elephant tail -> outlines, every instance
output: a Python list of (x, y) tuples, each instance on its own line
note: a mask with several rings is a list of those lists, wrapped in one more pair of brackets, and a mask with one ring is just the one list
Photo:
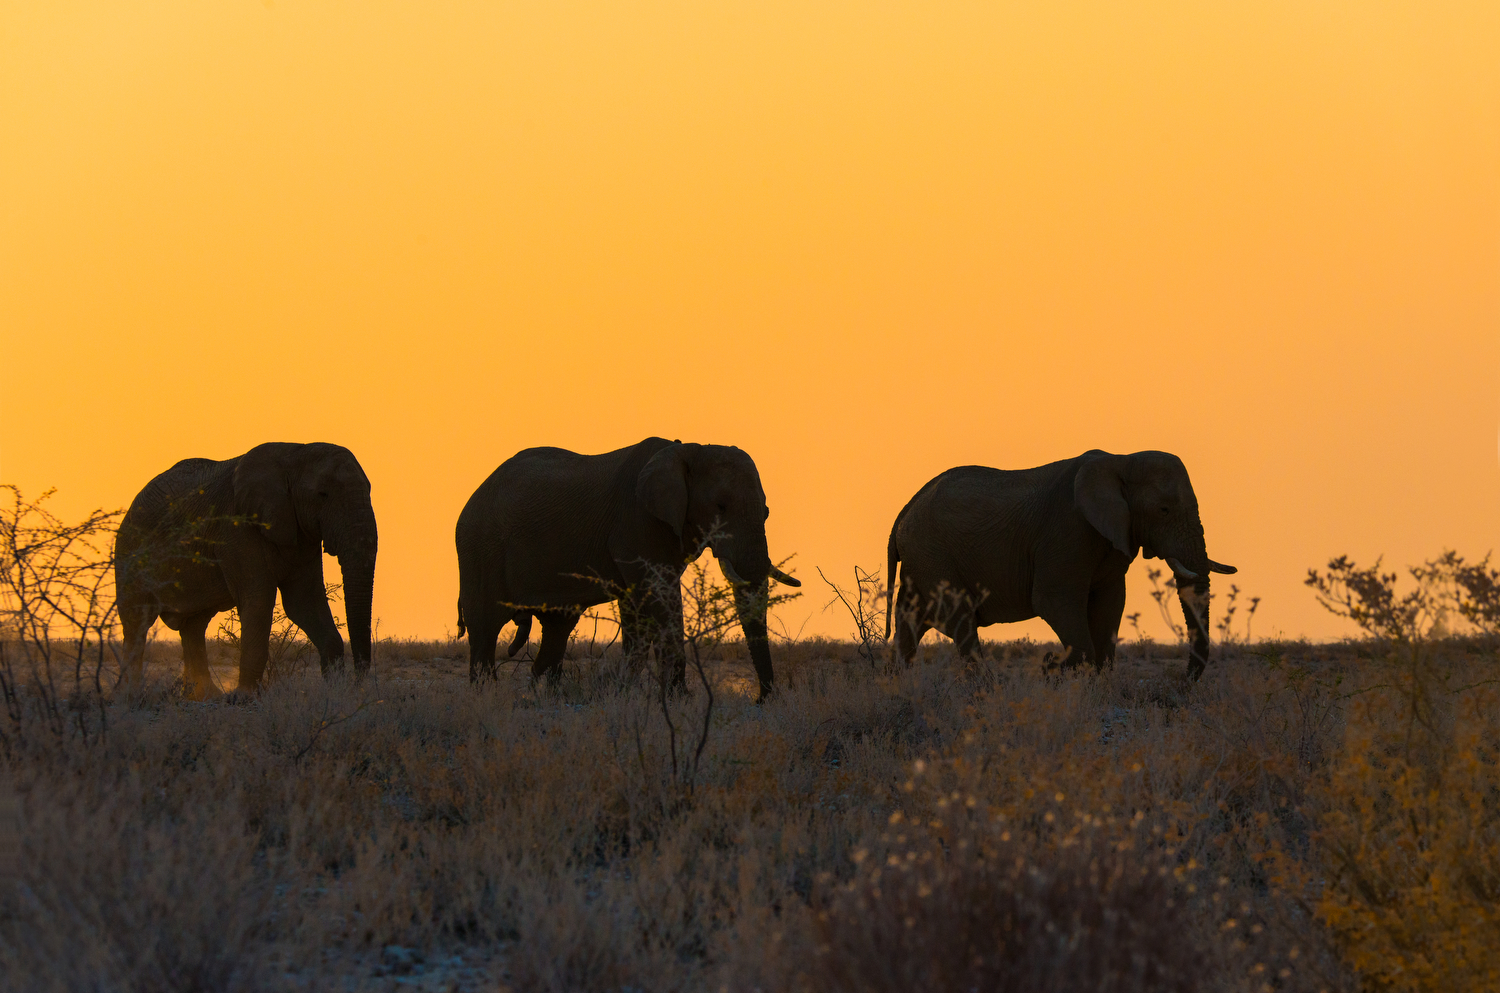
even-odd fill
[(893, 527), (888, 542), (887, 579), (887, 592), (885, 636), (888, 641), (891, 634), (891, 620), (894, 602), (894, 590), (900, 557), (896, 535), (900, 520), (899, 514), (897, 520)]
[(507, 653), (507, 658), (514, 658), (529, 641), (533, 619), (533, 614), (523, 611), (517, 613), (513, 619), (516, 624), (517, 630)]
[(457, 635), (455, 636), (460, 638), (464, 636), (466, 632), (466, 626), (461, 599), (458, 604)]

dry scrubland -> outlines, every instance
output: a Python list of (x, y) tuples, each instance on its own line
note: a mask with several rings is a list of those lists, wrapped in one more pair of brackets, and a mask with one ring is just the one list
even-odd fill
[(0, 985), (15, 990), (447, 989), (585, 990), (1177, 990), (1500, 989), (1500, 823), (1495, 773), (1500, 714), (1496, 656), (1483, 642), (1226, 645), (1202, 682), (1187, 686), (1181, 649), (1133, 643), (1105, 675), (1045, 676), (1039, 645), (992, 644), (983, 664), (959, 664), (944, 641), (911, 670), (869, 665), (854, 644), (814, 641), (778, 650), (781, 693), (758, 708), (743, 645), (725, 644), (707, 670), (714, 704), (697, 761), (706, 689), (662, 703), (651, 681), (622, 678), (615, 655), (571, 662), (557, 687), (532, 690), (519, 664), (480, 692), (469, 687), (459, 644), (381, 643), (376, 678), (357, 685), (291, 673), (247, 704), (185, 703), (172, 690), (180, 653), (171, 642), (153, 647), (154, 690), (70, 715), (70, 730), (53, 731), (39, 716), (9, 728), (0, 813), (18, 829), (0, 895)]

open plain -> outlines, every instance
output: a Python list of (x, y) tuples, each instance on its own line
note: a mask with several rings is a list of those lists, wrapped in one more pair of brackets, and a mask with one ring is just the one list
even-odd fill
[[(859, 644), (816, 640), (778, 646), (780, 691), (758, 707), (743, 643), (722, 644), (686, 694), (663, 696), (649, 674), (623, 672), (616, 649), (575, 639), (559, 682), (534, 688), (519, 663), (475, 690), (459, 642), (379, 642), (374, 677), (357, 684), (293, 670), (248, 701), (184, 702), (176, 644), (152, 645), (149, 689), (53, 727), (40, 711), (6, 726), (10, 885), (0, 889), (0, 980), (5, 989), (1029, 990), (1493, 989), (1499, 957), (1500, 834), (1495, 769), (1500, 713), (1493, 648), (1473, 641), (1428, 641), (1417, 652), (1378, 642), (1225, 644), (1200, 683), (1186, 682), (1184, 648), (1136, 641), (1105, 674), (1045, 672), (1045, 644), (987, 643), (981, 662), (960, 663), (943, 640), (910, 669), (861, 658)], [(220, 650), (215, 675), (233, 685)]]

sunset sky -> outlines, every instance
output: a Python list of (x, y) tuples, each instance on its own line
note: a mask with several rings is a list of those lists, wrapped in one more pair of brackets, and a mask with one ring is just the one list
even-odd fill
[[(473, 489), (506, 457), (535, 444), (599, 453), (654, 435), (741, 446), (757, 460), (771, 506), (770, 543), (806, 584), (781, 619), (794, 632), (848, 635), (814, 568), (847, 581), (854, 564), (880, 569), (893, 516), (922, 483), (954, 464), (1028, 467), (1090, 450), (1166, 449), (1184, 458), (1200, 500), (1212, 557), (1238, 566), (1237, 586), (1263, 599), (1254, 633), (1336, 637), (1352, 630), (1320, 610), (1301, 579), (1336, 553), (1406, 565), (1451, 547), (1475, 557), (1500, 544), (1500, 2), (1053, 0), (1049, 2), (372, 2), (104, 2), (5, 3), (0, 26), (0, 479), (33, 494), (55, 485), (62, 511), (125, 506), (148, 479), (184, 456), (232, 457), (263, 441), (332, 441), (351, 447), (371, 478), (382, 540), (374, 606), (382, 636), (439, 636), (455, 627), (454, 519)], [(1162, 633), (1137, 561), (1127, 609)], [(1051, 635), (1036, 621), (984, 630), (988, 638)]]

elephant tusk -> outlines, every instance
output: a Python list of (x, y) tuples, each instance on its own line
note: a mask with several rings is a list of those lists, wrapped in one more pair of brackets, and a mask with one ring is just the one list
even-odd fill
[(770, 575), (780, 583), (793, 587), (801, 587), (800, 581), (788, 575), (773, 565), (770, 568)]
[(731, 584), (738, 586), (744, 586), (749, 584), (734, 569), (727, 557), (720, 557), (718, 560), (722, 571)]
[(1195, 580), (1199, 578), (1197, 574), (1188, 569), (1176, 558), (1168, 557), (1166, 561), (1176, 577), (1180, 579)]
[(1237, 573), (1237, 568), (1232, 566), (1222, 564), (1209, 559), (1209, 568), (1210, 572), (1231, 575)]

